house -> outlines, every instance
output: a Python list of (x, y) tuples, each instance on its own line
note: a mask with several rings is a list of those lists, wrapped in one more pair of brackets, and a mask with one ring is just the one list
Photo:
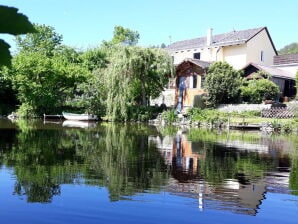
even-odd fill
[(294, 73), (292, 73), (286, 70), (278, 69), (277, 67), (271, 66), (262, 65), (254, 63), (249, 64), (243, 68), (244, 72), (244, 76), (248, 79), (257, 78), (264, 78), (259, 75), (259, 71), (269, 74), (269, 79), (273, 82), (279, 87), (280, 93), (280, 100), (283, 101), (287, 101), (288, 98), (292, 98), (296, 96), (296, 88), (295, 77)]
[(222, 61), (226, 61), (236, 69), (241, 69), (249, 63), (256, 63), (264, 65), (273, 65), (273, 57), (277, 55), (277, 52), (273, 43), (270, 35), (266, 27), (257, 28), (238, 31), (234, 30), (230, 32), (216, 35), (213, 35), (213, 29), (208, 29), (207, 36), (193, 39), (174, 42), (167, 47), (168, 52), (172, 56), (175, 66), (179, 64), (186, 58), (190, 58), (197, 59), (208, 62)]
[(273, 63), (273, 67), (283, 70), (287, 71), (295, 75), (298, 71), (298, 54), (288, 54), (284, 55), (278, 55), (274, 56)]
[(174, 42), (167, 47), (168, 53), (172, 56), (173, 62), (176, 68), (176, 73), (175, 78), (159, 98), (151, 101), (152, 106), (153, 105), (164, 103), (168, 106), (176, 107), (179, 112), (186, 108), (194, 106), (200, 99), (204, 92), (203, 83), (206, 72), (211, 63), (217, 61), (226, 61), (236, 69), (242, 69), (250, 63), (254, 63), (266, 66), (269, 66), (273, 64), (273, 57), (278, 55), (268, 30), (266, 27), (257, 28), (238, 31), (234, 30), (230, 32), (221, 34), (213, 35), (213, 30), (209, 29), (206, 36), (193, 39)]

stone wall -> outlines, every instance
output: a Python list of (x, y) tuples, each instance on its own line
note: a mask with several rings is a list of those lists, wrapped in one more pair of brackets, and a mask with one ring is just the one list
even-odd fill
[(235, 112), (252, 111), (262, 111), (264, 109), (269, 109), (271, 108), (271, 104), (221, 104), (223, 105), (219, 105), (218, 110), (224, 112)]
[(158, 98), (152, 99), (150, 100), (150, 104), (151, 106), (155, 106), (155, 105), (159, 106), (163, 103), (168, 107), (174, 107), (175, 105), (175, 89), (166, 89), (168, 90), (164, 90)]

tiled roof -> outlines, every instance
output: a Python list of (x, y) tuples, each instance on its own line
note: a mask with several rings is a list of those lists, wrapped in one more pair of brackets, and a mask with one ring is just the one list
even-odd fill
[(273, 64), (276, 65), (294, 64), (298, 64), (298, 54), (285, 54), (287, 55), (282, 55), (274, 56), (274, 60)]
[(189, 61), (204, 69), (208, 68), (211, 64), (210, 62), (203, 61), (198, 59), (186, 58), (182, 63), (181, 61), (181, 65), (183, 62)]
[[(267, 29), (266, 27), (259, 27), (261, 28), (250, 29), (238, 31), (234, 31), (222, 34), (214, 35), (212, 37), (212, 46), (224, 46), (240, 44), (246, 43), (248, 41), (264, 29), (268, 30)], [(167, 48), (169, 51), (173, 51), (184, 50), (189, 49), (202, 48), (207, 46), (207, 36), (203, 37), (192, 39), (180, 41), (175, 42), (169, 45)]]
[(253, 66), (259, 70), (260, 70), (264, 71), (268, 73), (273, 77), (281, 78), (290, 79), (294, 80), (295, 79), (295, 75), (291, 73), (284, 70), (279, 69), (269, 66), (262, 65), (254, 63), (251, 63), (245, 67), (244, 70), (250, 66)]

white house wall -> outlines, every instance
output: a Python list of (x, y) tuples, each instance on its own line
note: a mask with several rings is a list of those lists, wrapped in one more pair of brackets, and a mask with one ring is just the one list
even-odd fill
[[(189, 58), (193, 58), (194, 54), (195, 53), (200, 52), (201, 54), (201, 58), (202, 56), (202, 54), (200, 50), (198, 49), (189, 49), (185, 50), (181, 50), (173, 52), (170, 52), (170, 55), (174, 57), (174, 62), (172, 62), (176, 65), (181, 63), (184, 59)], [(201, 60), (203, 60), (202, 57)]]
[(244, 44), (240, 45), (228, 46), (222, 48), (223, 60), (230, 64), (231, 65), (236, 69), (242, 69), (247, 63), (247, 52), (246, 45)]
[[(247, 42), (247, 59), (246, 64), (253, 62), (258, 64), (270, 66), (273, 65), (273, 57), (276, 55), (271, 43), (268, 35), (265, 29), (263, 29), (260, 33)], [(261, 60), (261, 51), (263, 51), (263, 60)]]
[(298, 69), (298, 64), (292, 64), (288, 65), (275, 65), (274, 67), (282, 70), (287, 71), (295, 75), (296, 73), (297, 75)]

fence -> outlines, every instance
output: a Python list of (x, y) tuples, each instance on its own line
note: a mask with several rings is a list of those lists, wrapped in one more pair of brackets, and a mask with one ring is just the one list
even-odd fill
[(263, 109), (261, 112), (261, 116), (267, 118), (291, 118), (295, 117), (294, 111), (290, 108), (284, 107), (275, 107), (277, 108)]

